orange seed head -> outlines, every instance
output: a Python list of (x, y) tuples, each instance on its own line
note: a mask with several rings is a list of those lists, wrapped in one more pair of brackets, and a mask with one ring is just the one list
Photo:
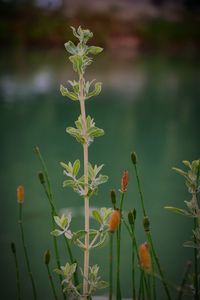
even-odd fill
[(123, 173), (121, 181), (121, 190), (123, 193), (126, 192), (128, 184), (128, 172), (126, 169)]
[(22, 204), (24, 201), (24, 187), (21, 185), (17, 187), (17, 200), (19, 204)]
[(120, 223), (121, 219), (121, 214), (119, 209), (117, 209), (113, 211), (110, 217), (109, 224), (108, 224), (110, 232), (114, 232), (118, 227)]
[(150, 272), (151, 270), (151, 257), (148, 244), (146, 242), (144, 243), (139, 246), (139, 251), (140, 265), (142, 269), (146, 272)]

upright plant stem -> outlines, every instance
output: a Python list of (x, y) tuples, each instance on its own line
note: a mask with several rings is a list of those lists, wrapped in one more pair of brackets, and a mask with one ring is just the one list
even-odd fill
[(129, 227), (131, 227), (132, 235), (132, 295), (134, 300), (136, 299), (135, 281), (135, 247), (138, 247), (135, 244), (135, 240), (134, 236), (135, 238), (134, 230), (134, 226), (133, 224)]
[[(55, 229), (56, 225), (54, 220), (54, 216), (57, 215), (56, 208), (55, 210), (53, 195), (52, 191), (51, 184), (47, 167), (42, 155), (38, 147), (35, 148), (35, 153), (36, 153), (41, 163), (43, 171), (45, 178), (46, 184), (44, 181), (42, 184), (43, 187), (49, 203), (51, 209), (52, 229), (53, 230)], [(55, 236), (53, 236), (53, 240), (54, 250), (56, 258), (57, 267), (60, 269), (60, 258), (58, 249), (58, 245), (57, 240)], [(67, 239), (64, 237), (65, 242), (67, 247), (68, 254), (70, 259), (71, 264), (72, 263), (76, 262), (72, 254), (71, 248)], [(75, 285), (78, 285), (79, 284), (78, 279), (77, 268), (74, 274), (74, 279)], [(59, 275), (59, 280), (61, 284), (62, 281), (62, 277), (63, 276)], [(66, 299), (66, 296), (63, 292), (63, 298)], [(46, 185), (47, 182), (47, 187)]]
[(109, 267), (109, 300), (112, 300), (113, 286), (113, 234), (115, 233), (111, 232), (110, 233), (110, 250), (109, 265), (110, 269)]
[(22, 204), (19, 203), (19, 223), (21, 234), (22, 242), (25, 258), (28, 273), (31, 283), (33, 292), (34, 300), (38, 299), (37, 298), (37, 296), (35, 284), (32, 272), (30, 265), (27, 249), (25, 241), (24, 231), (23, 227), (22, 212)]
[(19, 270), (19, 266), (17, 257), (16, 248), (14, 243), (11, 243), (11, 248), (13, 255), (15, 264), (16, 274), (17, 290), (17, 299), (20, 300), (21, 300), (21, 288), (20, 281)]
[[(148, 237), (152, 252), (153, 256), (154, 259), (157, 265), (160, 275), (162, 279), (163, 285), (168, 299), (171, 300), (171, 297), (169, 291), (168, 286), (166, 282), (165, 277), (160, 264), (159, 259), (157, 255), (154, 247), (152, 238), (150, 230), (148, 233)], [(134, 163), (134, 167), (136, 176), (137, 183), (140, 196), (142, 209), (144, 217), (147, 217), (146, 211), (144, 203), (144, 198), (143, 193), (141, 188), (140, 179), (138, 173), (137, 167), (137, 163)], [(155, 296), (155, 280), (154, 282), (154, 298)]]
[(47, 271), (50, 283), (54, 297), (55, 300), (58, 300), (58, 297), (57, 297), (55, 288), (51, 273), (49, 267), (49, 266), (50, 265), (46, 264)]
[[(121, 221), (117, 230), (117, 273), (116, 292), (117, 300), (121, 300), (121, 294), (120, 277), (120, 262), (121, 246)], [(122, 214), (124, 198), (124, 193), (123, 191), (121, 195), (120, 206), (120, 210), (121, 214)]]
[(191, 262), (188, 262), (186, 268), (181, 284), (180, 289), (178, 296), (178, 300), (181, 300), (183, 295), (183, 292), (187, 279), (191, 266)]
[[(197, 248), (194, 248), (194, 273), (195, 279), (194, 277), (195, 285), (195, 294), (194, 298), (195, 300), (199, 300), (199, 292), (198, 275), (198, 257), (197, 257), (198, 255)], [(194, 230), (196, 229), (198, 225), (197, 224), (197, 220), (198, 219), (194, 218), (194, 224), (193, 228)], [(196, 245), (196, 238), (194, 235), (194, 242)]]
[(85, 233), (86, 231), (85, 238), (85, 242), (84, 261), (84, 271), (83, 288), (83, 292), (86, 296), (88, 292), (88, 282), (89, 262), (89, 227), (90, 229), (89, 220), (89, 207), (88, 186), (88, 152), (87, 133), (87, 129), (86, 116), (85, 107), (84, 86), (84, 79), (82, 74), (81, 73), (79, 80), (80, 93), (79, 96), (80, 106), (83, 125), (83, 134), (85, 137), (86, 142), (83, 145), (84, 166), (84, 194), (85, 192), (84, 198), (84, 202), (85, 222)]

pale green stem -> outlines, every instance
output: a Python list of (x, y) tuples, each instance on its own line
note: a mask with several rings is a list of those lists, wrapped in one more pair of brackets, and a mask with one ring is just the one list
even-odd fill
[(37, 298), (37, 296), (35, 284), (33, 276), (30, 265), (27, 249), (25, 241), (24, 231), (23, 227), (22, 214), (22, 205), (24, 204), (19, 203), (19, 223), (21, 234), (22, 242), (25, 258), (28, 273), (31, 283), (33, 292), (34, 300), (38, 299)]

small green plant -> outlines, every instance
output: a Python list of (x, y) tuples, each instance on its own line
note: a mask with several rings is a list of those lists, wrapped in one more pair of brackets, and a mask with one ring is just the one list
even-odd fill
[(70, 41), (65, 44), (65, 48), (70, 54), (69, 60), (71, 61), (74, 70), (78, 76), (78, 80), (68, 81), (71, 89), (61, 85), (60, 90), (63, 95), (74, 101), (79, 101), (80, 107), (80, 115), (75, 123), (75, 127), (67, 127), (66, 131), (80, 143), (83, 148), (83, 174), (80, 174), (81, 164), (79, 158), (73, 162), (61, 162), (61, 165), (67, 178), (63, 183), (63, 187), (70, 187), (84, 199), (85, 224), (84, 229), (74, 232), (71, 229), (71, 215), (65, 216), (54, 216), (54, 220), (59, 228), (52, 231), (52, 235), (57, 236), (64, 235), (66, 239), (70, 240), (84, 251), (84, 264), (82, 273), (83, 283), (75, 286), (72, 279), (77, 267), (76, 263), (69, 265), (68, 263), (56, 272), (64, 277), (63, 283), (65, 287), (65, 291), (71, 296), (82, 299), (89, 299), (97, 289), (106, 287), (107, 283), (101, 280), (98, 275), (99, 269), (98, 265), (90, 266), (89, 263), (91, 250), (100, 246), (104, 243), (108, 236), (108, 230), (107, 223), (112, 209), (103, 208), (99, 211), (95, 209), (92, 213), (93, 218), (99, 223), (99, 229), (91, 229), (89, 219), (89, 204), (90, 198), (98, 192), (99, 185), (107, 182), (108, 177), (100, 173), (104, 165), (92, 165), (89, 161), (88, 149), (91, 145), (94, 139), (103, 135), (104, 131), (96, 126), (93, 118), (86, 115), (85, 101), (90, 98), (98, 95), (101, 91), (101, 82), (94, 83), (95, 80), (90, 81), (86, 81), (85, 76), (86, 69), (93, 61), (92, 56), (101, 53), (103, 49), (99, 47), (87, 45), (88, 40), (94, 35), (89, 29), (84, 30), (80, 26), (77, 30), (71, 26), (74, 36), (79, 40), (77, 45)]
[(200, 256), (200, 209), (199, 205), (200, 183), (200, 160), (195, 160), (191, 162), (184, 160), (183, 163), (188, 169), (187, 171), (177, 168), (172, 169), (185, 178), (185, 183), (191, 198), (189, 201), (184, 201), (186, 205), (186, 209), (177, 208), (177, 207), (166, 206), (165, 208), (171, 211), (193, 219), (193, 223), (192, 240), (184, 243), (184, 247), (190, 247), (194, 249), (194, 270), (193, 279), (190, 286), (192, 288), (191, 290), (195, 300), (199, 300), (199, 276), (200, 278), (199, 264), (198, 260)]

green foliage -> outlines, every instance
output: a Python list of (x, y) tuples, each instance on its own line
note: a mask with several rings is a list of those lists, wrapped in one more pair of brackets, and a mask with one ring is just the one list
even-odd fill
[(101, 280), (100, 276), (98, 276), (99, 268), (99, 266), (97, 265), (95, 265), (89, 268), (89, 276), (88, 280), (89, 286), (89, 294), (95, 293), (94, 292), (98, 289), (100, 289), (108, 287), (108, 283), (104, 281)]
[(56, 229), (51, 232), (52, 235), (56, 236), (56, 237), (64, 234), (66, 238), (70, 239), (72, 238), (72, 234), (69, 228), (71, 221), (71, 214), (68, 214), (68, 216), (65, 216), (64, 213), (61, 217), (57, 216), (54, 216), (54, 220), (56, 224), (57, 224), (60, 229)]
[[(69, 177), (71, 178), (66, 180), (63, 183), (63, 187), (69, 187), (73, 188), (73, 190), (81, 196), (85, 196), (85, 184), (84, 175), (78, 178), (77, 177), (80, 167), (80, 161), (76, 160), (73, 164), (70, 162), (67, 164), (63, 162), (60, 163), (61, 165), (64, 169), (64, 174)], [(108, 176), (100, 174), (99, 173), (104, 165), (99, 166), (99, 168), (96, 164), (93, 168), (89, 162), (88, 167), (88, 195), (91, 196), (99, 191), (98, 190), (98, 186), (108, 181)]]
[(104, 135), (104, 130), (99, 128), (95, 126), (95, 123), (93, 119), (89, 116), (87, 116), (86, 123), (86, 131), (85, 133), (83, 121), (81, 114), (78, 118), (79, 119), (75, 122), (76, 128), (72, 127), (70, 127), (66, 128), (66, 132), (75, 137), (78, 142), (82, 144), (86, 144), (85, 143), (89, 146), (94, 140), (94, 138)]

